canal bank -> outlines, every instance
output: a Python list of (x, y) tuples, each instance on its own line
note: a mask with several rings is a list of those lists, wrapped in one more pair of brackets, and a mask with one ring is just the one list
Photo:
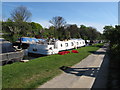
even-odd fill
[[(102, 81), (103, 85), (101, 86), (99, 86), (97, 82), (100, 82), (100, 79), (97, 78), (103, 78), (99, 76), (101, 75), (104, 76), (105, 75), (102, 75), (104, 73), (105, 68), (106, 68), (108, 67), (104, 65), (106, 64), (104, 63), (109, 64), (105, 62), (108, 62), (105, 57), (106, 48), (100, 48), (99, 50), (90, 55), (86, 58), (84, 59), (79, 63), (72, 67), (71, 67), (64, 71), (63, 72), (62, 74), (58, 76), (44, 84), (38, 87), (39, 88), (105, 88), (104, 86), (106, 85), (106, 81)], [(102, 69), (101, 66), (104, 66)]]

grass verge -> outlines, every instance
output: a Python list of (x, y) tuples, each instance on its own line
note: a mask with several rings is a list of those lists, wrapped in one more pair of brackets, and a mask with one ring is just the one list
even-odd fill
[(90, 54), (91, 51), (95, 51), (99, 49), (103, 44), (97, 44), (95, 45), (84, 47), (77, 49), (80, 52), (78, 53), (71, 53), (64, 55), (54, 55), (43, 57), (38, 58), (28, 61), (30, 62), (23, 63), (19, 62), (8, 65), (2, 66), (2, 88), (35, 88), (56, 76), (60, 74), (61, 73), (61, 69), (60, 71), (59, 67), (64, 66), (72, 66), (77, 63), (79, 62)]

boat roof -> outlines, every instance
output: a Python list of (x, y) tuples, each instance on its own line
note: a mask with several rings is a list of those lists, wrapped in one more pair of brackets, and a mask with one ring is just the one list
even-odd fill
[(82, 38), (76, 39), (77, 38), (74, 38), (70, 40), (84, 40)]

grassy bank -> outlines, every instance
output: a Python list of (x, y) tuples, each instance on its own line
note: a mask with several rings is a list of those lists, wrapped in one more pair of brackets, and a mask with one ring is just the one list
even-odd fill
[(71, 66), (81, 61), (81, 60), (89, 55), (91, 51), (95, 51), (100, 48), (103, 44), (96, 44), (96, 45), (84, 47), (77, 49), (80, 52), (78, 53), (71, 53), (64, 55), (54, 55), (43, 57), (38, 58), (28, 61), (30, 62), (23, 63), (19, 62), (8, 65), (2, 66), (2, 80), (3, 88), (34, 88), (40, 85), (41, 85), (47, 81), (51, 79), (57, 75), (61, 73), (61, 70), (58, 68), (64, 65), (65, 66)]

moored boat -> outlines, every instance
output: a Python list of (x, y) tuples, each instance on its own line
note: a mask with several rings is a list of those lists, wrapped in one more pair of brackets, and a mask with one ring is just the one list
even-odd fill
[(85, 46), (85, 40), (81, 39), (72, 39), (63, 41), (57, 40), (53, 40), (49, 41), (47, 40), (41, 41), (34, 43), (30, 43), (28, 49), (28, 53), (34, 54), (49, 55), (56, 54), (60, 51), (68, 50), (80, 47)]
[(22, 60), (22, 59), (24, 55), (24, 50), (18, 50), (20, 49), (16, 50), (12, 45), (13, 44), (7, 41), (2, 38), (0, 38), (0, 48), (1, 46), (0, 59), (1, 59), (0, 62), (1, 65), (9, 64), (14, 62)]

